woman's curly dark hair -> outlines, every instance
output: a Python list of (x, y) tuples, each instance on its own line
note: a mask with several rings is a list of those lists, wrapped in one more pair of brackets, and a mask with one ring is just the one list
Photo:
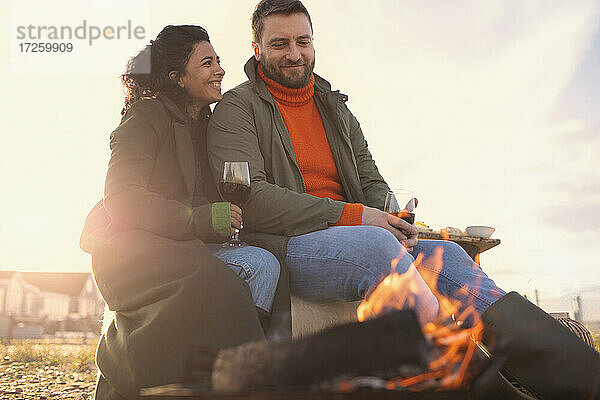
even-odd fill
[(169, 78), (169, 71), (176, 71), (180, 74), (184, 73), (186, 65), (196, 44), (200, 42), (210, 42), (207, 31), (203, 27), (192, 25), (167, 25), (158, 35), (155, 40), (151, 40), (149, 44), (128, 61), (125, 72), (121, 77), (125, 92), (125, 104), (120, 114), (124, 115), (128, 108), (136, 101), (143, 98), (154, 98), (159, 94), (166, 95), (183, 108), (190, 101), (189, 96), (186, 91), (177, 84), (175, 80)]

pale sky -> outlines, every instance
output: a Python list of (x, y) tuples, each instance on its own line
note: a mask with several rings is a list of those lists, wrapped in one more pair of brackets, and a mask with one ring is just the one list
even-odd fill
[[(584, 293), (584, 317), (600, 319), (600, 287), (600, 265), (597, 240), (600, 233), (600, 115), (600, 4), (596, 1), (425, 1), (304, 1), (313, 19), (316, 54), (316, 71), (349, 97), (348, 105), (360, 121), (374, 158), (390, 186), (415, 189), (420, 199), (417, 219), (433, 227), (480, 225), (494, 226), (501, 245), (481, 255), (483, 269), (505, 289), (526, 293), (537, 287), (547, 308), (566, 308), (563, 300), (576, 293)], [(29, 73), (51, 67), (43, 58), (29, 58), (27, 69), (15, 64), (15, 18), (6, 1), (0, 4), (0, 22), (8, 32), (0, 40), (0, 48), (5, 55), (0, 63), (3, 125), (0, 164), (2, 191), (0, 207), (0, 268), (45, 271), (90, 271), (90, 257), (79, 249), (78, 240), (86, 213), (102, 195), (108, 157), (108, 137), (119, 121), (123, 98), (118, 73), (140, 44), (119, 40), (119, 50), (111, 51), (112, 41), (88, 49), (84, 59), (108, 71), (98, 74), (71, 61), (63, 73)], [(168, 24), (198, 24), (205, 27), (226, 71), (225, 90), (244, 81), (242, 66), (251, 54), (250, 16), (256, 1), (237, 0), (213, 2), (142, 1), (143, 11), (127, 14), (118, 8), (102, 10), (104, 16), (137, 20), (148, 28), (146, 43)], [(54, 10), (39, 12), (50, 24), (65, 18), (94, 20), (84, 7), (69, 9), (70, 1), (56, 1)]]

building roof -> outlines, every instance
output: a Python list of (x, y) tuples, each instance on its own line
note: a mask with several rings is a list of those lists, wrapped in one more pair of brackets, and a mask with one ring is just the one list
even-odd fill
[(21, 272), (24, 281), (37, 287), (42, 291), (66, 294), (75, 297), (79, 296), (86, 282), (92, 274), (88, 273), (78, 273), (56, 272)]
[(11, 279), (16, 272), (17, 271), (0, 271), (0, 279)]

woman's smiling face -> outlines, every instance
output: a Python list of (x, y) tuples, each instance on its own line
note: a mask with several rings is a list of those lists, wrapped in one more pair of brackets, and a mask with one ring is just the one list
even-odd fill
[(192, 99), (192, 103), (196, 106), (206, 106), (222, 99), (221, 88), (221, 82), (225, 73), (223, 69), (220, 65), (220, 61), (213, 48), (209, 42), (204, 41), (196, 44), (188, 61), (185, 67), (185, 72), (180, 76), (179, 85), (185, 89)]

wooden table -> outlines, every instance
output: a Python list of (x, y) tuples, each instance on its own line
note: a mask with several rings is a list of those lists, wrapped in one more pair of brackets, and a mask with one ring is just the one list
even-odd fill
[(460, 245), (469, 255), (472, 259), (478, 262), (478, 255), (500, 244), (500, 239), (486, 239), (463, 235), (448, 235), (438, 232), (421, 229), (420, 228), (418, 238), (421, 239), (447, 240), (452, 241)]

